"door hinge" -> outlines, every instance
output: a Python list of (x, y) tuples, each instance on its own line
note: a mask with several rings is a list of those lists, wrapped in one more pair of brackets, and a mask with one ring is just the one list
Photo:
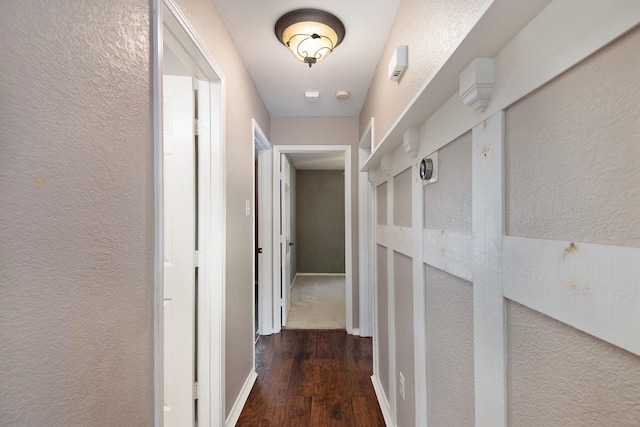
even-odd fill
[(281, 307), (284, 307), (285, 305), (284, 299), (282, 298), (281, 297), (280, 303)]
[(194, 382), (193, 387), (193, 399), (195, 400), (199, 399), (199, 392), (198, 383), (196, 382)]
[(196, 117), (194, 120), (194, 134), (196, 135), (200, 135), (200, 130), (201, 130), (200, 126), (200, 122)]
[(280, 179), (281, 181), (284, 180), (284, 175), (285, 177), (284, 171), (280, 171)]
[(194, 253), (194, 265), (195, 267), (199, 267), (199, 251), (196, 250)]
[(280, 235), (280, 243), (284, 243), (285, 242), (285, 238), (284, 235)]

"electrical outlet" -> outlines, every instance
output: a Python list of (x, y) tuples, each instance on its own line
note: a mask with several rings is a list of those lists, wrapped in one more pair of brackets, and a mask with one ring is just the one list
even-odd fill
[(403, 401), (405, 401), (405, 380), (403, 375), (401, 371), (399, 374), (399, 389), (400, 395)]

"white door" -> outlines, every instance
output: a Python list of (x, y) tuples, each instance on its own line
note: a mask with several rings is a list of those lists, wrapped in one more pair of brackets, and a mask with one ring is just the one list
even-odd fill
[(291, 256), (290, 246), (292, 246), (290, 228), (291, 198), (290, 191), (290, 165), (288, 159), (285, 154), (281, 154), (281, 169), (282, 173), (281, 186), (281, 249), (282, 253), (281, 258), (281, 282), (282, 326), (286, 325), (288, 313), (290, 308), (290, 284), (291, 280), (290, 276)]
[(164, 426), (169, 427), (193, 426), (194, 418), (193, 386), (194, 382), (195, 312), (195, 265), (194, 261), (196, 224), (195, 203), (195, 173), (194, 94), (192, 77), (180, 76), (163, 76), (164, 104), (164, 182), (164, 342)]

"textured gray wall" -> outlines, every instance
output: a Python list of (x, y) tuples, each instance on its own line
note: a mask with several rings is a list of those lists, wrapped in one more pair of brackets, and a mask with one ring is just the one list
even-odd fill
[(454, 231), (471, 232), (471, 212), (472, 192), (471, 169), (471, 132), (469, 131), (445, 146), (438, 151), (439, 180), (435, 183), (424, 186), (424, 227), (430, 229), (442, 229)]
[[(426, 300), (428, 419), (432, 426), (472, 426), (474, 422), (474, 354), (473, 331), (473, 289), (470, 283), (430, 266), (425, 266)], [(467, 132), (438, 151), (439, 179), (436, 183), (424, 186), (424, 223), (426, 228), (471, 232), (471, 132)]]
[(638, 75), (640, 59), (636, 49), (640, 44), (640, 29), (636, 30), (507, 109), (506, 130), (506, 188), (507, 228), (508, 235), (638, 247), (640, 243), (640, 127), (638, 103), (640, 95), (640, 82)]
[(405, 401), (401, 397), (399, 392), (396, 393), (396, 402), (398, 427), (410, 427), (415, 426), (415, 382), (413, 309), (413, 279), (412, 258), (394, 251), (393, 255), (394, 269), (394, 285), (395, 341), (396, 345), (395, 349), (397, 385), (399, 388), (399, 373), (403, 374), (405, 381)]
[(2, 1), (0, 24), (0, 207), (0, 424), (8, 426), (153, 425), (154, 214), (153, 199), (153, 146), (152, 141), (150, 3), (145, 0), (116, 0), (108, 2), (47, 1)]
[(428, 411), (429, 424), (433, 426), (473, 426), (475, 417), (474, 410), (474, 347), (473, 324), (473, 289), (470, 283), (433, 267), (425, 265), (426, 289), (427, 367), (428, 377), (427, 381)]
[[(632, 32), (509, 108), (507, 112), (506, 179), (508, 229), (510, 235), (550, 239), (578, 241), (640, 247), (640, 125), (637, 102), (640, 97), (640, 57), (636, 54), (640, 40), (640, 28)], [(543, 425), (552, 426), (583, 425), (637, 425), (640, 421), (640, 358), (512, 302), (509, 307), (509, 417), (513, 426)]]
[(345, 213), (344, 172), (339, 170), (297, 170), (297, 179), (296, 209), (297, 213), (297, 262), (299, 273), (345, 273)]
[(547, 426), (551, 427), (580, 426), (638, 426), (640, 422), (640, 364), (637, 356), (511, 301), (508, 305), (508, 358), (509, 426)]
[(412, 227), (412, 179), (411, 175), (412, 169), (409, 168), (393, 177), (394, 204), (393, 209), (393, 225), (405, 227)]

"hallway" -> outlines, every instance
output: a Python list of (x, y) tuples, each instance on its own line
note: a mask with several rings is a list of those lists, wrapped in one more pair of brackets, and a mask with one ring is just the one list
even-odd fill
[(363, 426), (372, 427), (385, 425), (370, 378), (372, 371), (372, 348), (371, 339), (349, 335), (344, 331), (298, 330), (283, 330), (280, 334), (260, 337), (256, 350), (256, 369), (258, 377), (236, 426)]

